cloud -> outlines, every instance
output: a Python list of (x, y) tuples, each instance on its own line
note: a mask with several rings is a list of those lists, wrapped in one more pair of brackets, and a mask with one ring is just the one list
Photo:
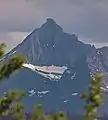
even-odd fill
[[(108, 37), (107, 33), (108, 29), (108, 9), (107, 4), (108, 6), (108, 0), (7, 0), (0, 0), (0, 32), (4, 34), (2, 36), (0, 33), (0, 41), (3, 36), (5, 36), (6, 41), (11, 41), (9, 35), (13, 36), (22, 36), (23, 33), (27, 33), (31, 31), (35, 28), (39, 27), (44, 23), (46, 18), (50, 17), (54, 18), (57, 23), (63, 27), (64, 31), (67, 32), (72, 33), (76, 33), (79, 37), (82, 40), (86, 38), (85, 42), (98, 43), (107, 43), (108, 41)], [(20, 38), (20, 37), (18, 39), (16, 38), (14, 43), (18, 43)], [(11, 44), (13, 42), (7, 42)], [(22, 31), (21, 35), (18, 34), (21, 33)], [(13, 34), (15, 33), (19, 33), (17, 34)]]

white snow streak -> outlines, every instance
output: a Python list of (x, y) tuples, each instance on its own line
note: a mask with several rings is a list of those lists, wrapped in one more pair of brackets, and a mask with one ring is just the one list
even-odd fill
[[(54, 65), (50, 66), (33, 66), (35, 65), (25, 63), (24, 65), (23, 63), (23, 66), (32, 70), (45, 77), (51, 79), (59, 79), (62, 77), (60, 76), (64, 73), (63, 72), (68, 68), (64, 66), (63, 67), (53, 66)], [(56, 75), (57, 73), (60, 74), (62, 74), (60, 75)], [(47, 72), (48, 73), (43, 73), (43, 72)]]

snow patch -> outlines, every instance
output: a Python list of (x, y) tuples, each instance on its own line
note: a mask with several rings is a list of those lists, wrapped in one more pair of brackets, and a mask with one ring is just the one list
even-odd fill
[[(23, 63), (23, 66), (32, 70), (45, 77), (51, 79), (49, 80), (54, 79), (61, 79), (63, 72), (68, 68), (64, 66), (63, 67), (53, 66), (54, 65), (50, 66), (33, 66), (35, 65), (25, 63), (24, 65)], [(44, 73), (43, 74), (43, 72), (44, 72)]]
[(53, 72), (54, 73), (58, 73), (63, 74), (63, 72), (68, 68), (64, 66), (61, 67), (57, 66), (36, 66), (34, 67), (38, 70), (47, 72), (52, 73)]
[(38, 91), (38, 94), (43, 94), (44, 95), (50, 92), (51, 91), (45, 90), (47, 91)]
[(70, 74), (70, 71), (68, 70), (67, 69), (66, 73)]
[(103, 87), (100, 88), (105, 92), (108, 92), (108, 89), (107, 89)]
[(99, 51), (97, 51), (97, 54), (100, 55), (102, 53)]
[(70, 100), (64, 100), (64, 103), (66, 103)]
[(45, 90), (41, 91), (37, 90), (36, 92), (35, 88), (32, 89), (28, 91), (30, 97), (31, 96), (32, 96), (36, 94), (37, 93), (37, 96), (42, 97), (42, 96), (47, 94), (51, 91)]
[(75, 79), (74, 78), (76, 75), (76, 73), (74, 73), (72, 77), (71, 75), (71, 79)]
[(24, 67), (31, 69), (31, 70), (35, 71), (35, 66), (31, 64), (28, 64), (24, 63), (23, 66)]
[(40, 72), (36, 72), (39, 74), (51, 80), (54, 79), (60, 79), (62, 77), (59, 75), (51, 74), (47, 74)]
[(64, 74), (62, 73), (68, 68), (65, 66), (60, 67), (58, 66), (52, 66), (54, 65), (50, 66), (33, 66), (35, 65), (25, 63), (25, 64), (22, 65), (25, 67), (29, 67), (27, 68), (34, 69), (40, 71), (52, 73)]
[(36, 91), (33, 89), (29, 90), (31, 91), (27, 91), (29, 92), (29, 96), (32, 96), (36, 94)]
[(78, 95), (78, 93), (72, 93), (73, 97), (74, 96)]

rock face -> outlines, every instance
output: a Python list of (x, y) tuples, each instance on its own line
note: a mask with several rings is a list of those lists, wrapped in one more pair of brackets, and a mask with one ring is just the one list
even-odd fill
[[(49, 18), (48, 18), (46, 22), (40, 28), (36, 29), (28, 36), (27, 37), (23, 42), (16, 47), (6, 55), (6, 59), (12, 55), (15, 54), (22, 54), (26, 56), (27, 62), (37, 65), (59, 65), (57, 66), (63, 65), (67, 65), (72, 66), (76, 59), (84, 56), (90, 51), (91, 47), (90, 45), (87, 45), (79, 41), (78, 40), (77, 36), (68, 34), (63, 32), (63, 29), (58, 25), (57, 25), (55, 21)], [(86, 48), (86, 52), (85, 50)]]
[(56, 23), (53, 19), (49, 18), (48, 18), (44, 24), (39, 28), (34, 30), (31, 34), (26, 37), (25, 40), (5, 55), (1, 61), (2, 62), (8, 61), (13, 55), (24, 55), (26, 58), (26, 64), (30, 65), (31, 64), (34, 66), (56, 66), (55, 70), (57, 66), (61, 67), (64, 66), (68, 68), (62, 73), (60, 79), (56, 73), (53, 74), (54, 78), (52, 78), (52, 73), (46, 74), (44, 70), (38, 71), (29, 67), (28, 68), (30, 69), (24, 68), (19, 70), (18, 73), (13, 74), (8, 80), (1, 82), (0, 87), (0, 96), (2, 96), (4, 91), (5, 92), (10, 89), (16, 88), (25, 90), (28, 94), (28, 96), (24, 98), (23, 102), (26, 106), (26, 110), (31, 110), (36, 103), (42, 103), (45, 108), (47, 111), (62, 110), (73, 112), (79, 114), (83, 113), (83, 107), (84, 103), (83, 100), (81, 100), (79, 96), (81, 92), (85, 90), (87, 91), (89, 87), (91, 78), (94, 74), (103, 72), (105, 76), (105, 78), (103, 84), (104, 90), (106, 94), (105, 95), (105, 104), (101, 109), (101, 113), (103, 113), (107, 110), (108, 106), (107, 102), (107, 93), (108, 75), (107, 70), (108, 72), (107, 54), (108, 48), (103, 47), (105, 48), (96, 49), (95, 47), (88, 44), (84, 44), (83, 42), (79, 41), (77, 36), (73, 34), (64, 33), (62, 28), (58, 25)]

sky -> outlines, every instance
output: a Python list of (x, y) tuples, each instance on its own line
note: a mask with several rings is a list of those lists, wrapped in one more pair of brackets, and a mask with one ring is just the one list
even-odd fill
[(49, 17), (53, 18), (56, 22), (58, 24), (64, 29), (64, 32), (73, 33), (74, 33), (78, 36), (81, 41), (92, 44), (96, 45), (96, 47), (106, 46), (107, 45), (108, 47), (108, 6), (108, 0), (0, 0), (0, 42), (5, 42), (7, 45), (7, 50), (9, 50), (15, 46), (23, 40), (29, 33), (33, 31), (34, 28), (38, 28), (39, 27), (44, 23), (45, 23), (47, 17)]

